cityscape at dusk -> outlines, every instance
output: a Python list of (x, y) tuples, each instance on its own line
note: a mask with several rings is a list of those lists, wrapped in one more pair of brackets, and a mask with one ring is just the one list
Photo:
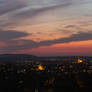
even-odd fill
[(92, 89), (92, 57), (82, 56), (74, 56), (54, 57), (39, 57), (31, 55), (19, 54), (3, 54), (5, 55), (0, 55), (0, 91), (3, 92), (67, 92), (67, 91), (71, 92), (75, 92), (86, 91), (87, 92)]
[(92, 0), (0, 0), (0, 92), (81, 92), (89, 92), (92, 88)]

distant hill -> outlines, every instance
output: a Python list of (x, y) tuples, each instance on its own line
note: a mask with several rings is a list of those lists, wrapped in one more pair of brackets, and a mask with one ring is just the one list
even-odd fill
[(62, 61), (66, 62), (74, 60), (76, 61), (79, 57), (80, 58), (84, 60), (84, 59), (87, 60), (92, 60), (92, 57), (90, 56), (58, 56), (54, 57), (56, 56), (52, 57), (38, 57), (34, 55), (24, 54), (2, 54), (4, 55), (0, 55), (0, 63), (16, 63), (16, 61), (22, 62), (25, 61), (32, 61), (30, 60), (38, 61), (42, 63), (52, 63), (56, 62), (54, 63), (64, 62)]
[(37, 57), (33, 55), (21, 54), (2, 54), (4, 55), (0, 55), (0, 63), (5, 62), (9, 62), (22, 61), (34, 59)]

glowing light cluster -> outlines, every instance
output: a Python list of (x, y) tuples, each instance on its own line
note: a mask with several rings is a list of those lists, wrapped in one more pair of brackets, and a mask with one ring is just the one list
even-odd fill
[(78, 59), (78, 63), (82, 63), (83, 61), (84, 60)]
[(39, 65), (38, 68), (38, 70), (42, 71), (43, 69), (44, 71), (44, 67), (41, 65)]

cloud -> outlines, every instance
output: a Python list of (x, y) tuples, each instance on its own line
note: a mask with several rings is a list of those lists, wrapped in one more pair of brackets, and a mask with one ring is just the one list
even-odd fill
[(24, 11), (24, 15), (26, 11), (27, 14), (30, 10), (31, 15), (33, 12), (37, 12), (50, 9), (51, 7), (52, 9), (59, 6), (61, 6), (65, 7), (69, 4), (71, 4), (69, 3), (73, 1), (71, 0), (25, 0), (27, 1), (23, 0), (0, 0), (0, 15), (1, 15), (12, 12), (13, 11), (15, 11), (17, 13), (16, 9), (17, 10), (22, 9), (23, 12), (20, 11), (20, 15), (22, 15)]
[(40, 45), (49, 45), (61, 43), (67, 43), (71, 42), (80, 41), (92, 40), (92, 32), (80, 32), (76, 34), (73, 34), (69, 37), (59, 39), (48, 41), (44, 41), (40, 42)]
[[(87, 31), (92, 29), (89, 27), (90, 29), (87, 28), (87, 24), (85, 26), (85, 27), (80, 25), (80, 21), (83, 20), (85, 21), (81, 22), (84, 24), (87, 23), (89, 24), (89, 22), (86, 17), (80, 20), (81, 17), (79, 16), (85, 16), (83, 15), (88, 14), (92, 13), (88, 11), (89, 7), (91, 10), (91, 5), (90, 5), (87, 10), (86, 6), (83, 4), (81, 5), (80, 2), (80, 0), (42, 0), (0, 0), (0, 28), (4, 29), (8, 29), (10, 28), (12, 30), (6, 30), (8, 31), (2, 30), (0, 30), (0, 41), (2, 41), (7, 45), (0, 49), (4, 52), (13, 52), (17, 50), (29, 49), (36, 48), (42, 46), (47, 46), (60, 43), (66, 43), (79, 41), (92, 40), (92, 33)], [(18, 30), (23, 29), (27, 31), (28, 32), (34, 33), (33, 31), (35, 31), (35, 33), (42, 36), (39, 37), (47, 36), (48, 35), (43, 35), (50, 29), (51, 26), (51, 31), (48, 32), (49, 37), (50, 36), (52, 36), (54, 34), (52, 30), (55, 30), (52, 22), (56, 22), (55, 25), (60, 32), (58, 32), (56, 29), (55, 37), (56, 35), (56, 34), (60, 33), (61, 37), (62, 36), (65, 34), (69, 34), (69, 36), (68, 37), (52, 40), (43, 41), (39, 42), (36, 42), (31, 39), (27, 40), (19, 40), (19, 38), (27, 36), (33, 34), (28, 34), (24, 32), (18, 32)], [(64, 25), (65, 30), (61, 30), (62, 28), (60, 25), (60, 30), (58, 26), (60, 24), (57, 22), (60, 22), (62, 26)], [(43, 24), (42, 22), (47, 23), (49, 26)], [(89, 0), (84, 0), (81, 2), (88, 1), (89, 3)], [(76, 26), (77, 24), (77, 23), (81, 26)], [(81, 6), (79, 8), (79, 3)], [(70, 31), (66, 31), (69, 29)], [(89, 5), (88, 3), (87, 7)], [(78, 20), (79, 22), (79, 23), (77, 22)], [(48, 24), (51, 23), (51, 25)], [(39, 23), (40, 25), (40, 26), (38, 25)], [(42, 28), (42, 29), (39, 28), (43, 27)], [(37, 30), (34, 30), (35, 28)], [(82, 32), (79, 31), (83, 30), (82, 31)], [(34, 24), (36, 23), (37, 25)], [(37, 32), (38, 30), (38, 33), (36, 33)], [(85, 11), (83, 10), (85, 9)], [(74, 23), (73, 21), (74, 19)], [(15, 31), (14, 29), (15, 27)], [(72, 32), (72, 36), (71, 34)], [(42, 37), (41, 39), (43, 39)], [(81, 12), (82, 11), (84, 12)], [(55, 16), (52, 16), (53, 15)], [(68, 26), (65, 26), (66, 25)], [(71, 27), (71, 30), (70, 29)], [(42, 31), (44, 32), (41, 32)], [(86, 32), (83, 32), (84, 31)], [(77, 33), (78, 32), (80, 33)], [(74, 34), (75, 33), (77, 34)], [(90, 24), (91, 25), (91, 23)]]
[(17, 11), (15, 10), (20, 9), (26, 7), (26, 4), (21, 2), (24, 2), (21, 0), (2, 0), (4, 1), (0, 0), (1, 1), (0, 6), (0, 16), (4, 14), (9, 13), (13, 11)]
[(75, 42), (82, 41), (92, 40), (92, 32), (79, 32), (79, 33), (71, 35), (72, 36), (64, 38), (53, 40), (43, 41), (39, 42), (35, 42), (31, 40), (17, 40), (7, 41), (8, 46), (4, 48), (3, 49), (5, 53), (5, 51), (8, 52), (16, 52), (18, 50), (30, 49), (35, 48), (42, 46), (49, 46), (54, 44), (65, 43)]
[[(5, 41), (6, 42), (15, 39), (23, 37), (28, 36), (29, 34), (23, 32), (17, 32), (13, 30), (3, 31), (3, 30), (0, 30), (0, 41)], [(30, 35), (32, 35), (30, 34)]]
[(35, 48), (40, 46), (35, 42), (31, 40), (13, 40), (5, 42), (7, 43), (7, 46), (3, 48), (0, 49), (4, 51), (3, 52), (7, 53), (12, 52), (16, 52), (17, 50), (21, 50), (31, 48)]
[(69, 25), (65, 26), (65, 28), (75, 28), (77, 26), (73, 25)]
[[(36, 4), (37, 1), (33, 5), (30, 5), (30, 6), (29, 5), (27, 9), (25, 9), (22, 11), (19, 12), (19, 13), (16, 13), (14, 16), (15, 18), (18, 18), (19, 17), (20, 18), (26, 17), (27, 19), (28, 17), (33, 17), (34, 15), (40, 14), (41, 12), (44, 12), (44, 11), (49, 11), (49, 10), (56, 9), (56, 8), (64, 8), (64, 7), (68, 7), (69, 5), (71, 5), (71, 2), (68, 1), (67, 0), (65, 2), (63, 0), (57, 0), (57, 1), (56, 0), (52, 0), (52, 1), (54, 1), (54, 2), (51, 3), (50, 1), (51, 1), (51, 0), (46, 0), (49, 1), (50, 3), (47, 4), (46, 3), (44, 3), (44, 1), (43, 2), (41, 0), (39, 0), (40, 3), (38, 3)], [(71, 0), (70, 1), (71, 1)], [(56, 2), (55, 1), (56, 1)]]
[[(21, 22), (22, 21), (29, 19), (31, 21), (30, 19), (32, 18), (32, 20), (34, 16), (38, 16), (37, 15), (42, 13), (48, 11), (58, 8), (62, 8), (70, 6), (72, 4), (72, 0), (4, 0), (0, 5), (0, 20), (2, 20), (0, 24), (1, 28), (3, 26), (1, 25), (6, 26), (12, 26), (14, 23), (14, 27), (15, 26)], [(1, 17), (2, 15), (7, 15), (2, 17)], [(8, 20), (7, 18), (8, 16)]]

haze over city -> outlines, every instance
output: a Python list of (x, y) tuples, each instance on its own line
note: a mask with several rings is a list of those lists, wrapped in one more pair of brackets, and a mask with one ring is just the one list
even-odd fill
[(81, 55), (88, 56), (92, 54), (92, 0), (0, 0), (0, 54), (26, 54), (32, 54), (40, 56), (51, 56), (49, 55), (56, 56), (60, 56), (77, 55)]

